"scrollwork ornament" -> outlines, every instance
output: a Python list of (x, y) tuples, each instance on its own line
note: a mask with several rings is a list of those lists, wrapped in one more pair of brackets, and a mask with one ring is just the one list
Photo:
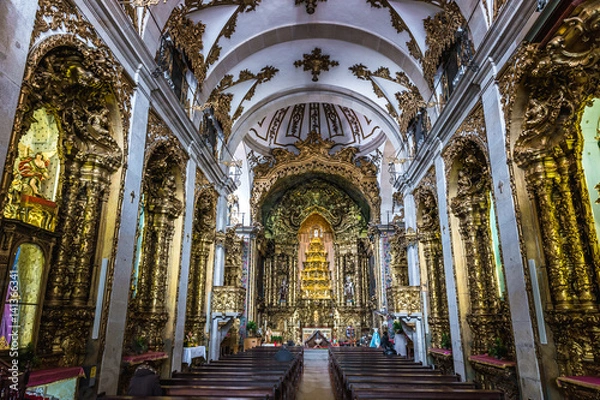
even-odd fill
[(424, 20), (424, 25), (426, 33), (426, 44), (427, 50), (422, 62), (425, 79), (433, 90), (435, 72), (439, 64), (440, 58), (445, 50), (454, 44), (455, 40), (455, 35), (449, 35), (448, 32), (456, 32), (460, 26), (466, 26), (466, 21), (455, 2), (444, 3), (444, 9), (438, 13), (433, 17), (429, 17)]

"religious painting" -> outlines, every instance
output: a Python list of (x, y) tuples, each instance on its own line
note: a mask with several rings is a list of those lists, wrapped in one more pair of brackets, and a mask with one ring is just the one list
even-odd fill
[(17, 148), (18, 153), (13, 166), (13, 179), (8, 190), (8, 201), (4, 211), (4, 217), (11, 219), (17, 219), (34, 226), (51, 231), (55, 230), (57, 214), (57, 201), (59, 187), (60, 161), (58, 154), (59, 129), (54, 114), (47, 109), (42, 107), (33, 112), (33, 121), (25, 134), (21, 136)]
[(8, 276), (2, 315), (0, 322), (0, 350), (16, 349), (24, 347), (33, 342), (40, 296), (43, 273), (43, 267), (45, 260), (42, 250), (36, 244), (24, 243), (17, 249), (13, 264)]

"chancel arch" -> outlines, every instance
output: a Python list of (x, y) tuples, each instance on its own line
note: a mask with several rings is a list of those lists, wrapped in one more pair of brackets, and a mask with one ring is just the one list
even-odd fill
[[(347, 326), (351, 325), (357, 334), (364, 328), (369, 327), (371, 317), (367, 311), (371, 304), (369, 281), (372, 256), (363, 242), (367, 241), (368, 227), (374, 213), (371, 204), (379, 204), (378, 192), (364, 193), (365, 182), (347, 179), (354, 170), (354, 176), (368, 180), (375, 168), (367, 159), (353, 157), (353, 152), (329, 154), (327, 150), (332, 145), (313, 132), (306, 140), (295, 142), (301, 153), (297, 156), (284, 150), (272, 151), (279, 161), (284, 153), (292, 161), (298, 160), (297, 168), (287, 164), (283, 171), (275, 164), (272, 172), (266, 164), (255, 167), (255, 198), (259, 200), (254, 207), (264, 229), (263, 235), (265, 242), (258, 264), (259, 268), (257, 285), (261, 300), (258, 307), (258, 319), (262, 327), (280, 333), (284, 340), (304, 342), (315, 328), (329, 329), (330, 337), (345, 339)], [(264, 182), (273, 174), (280, 180)], [(326, 169), (334, 174), (328, 175), (321, 170)]]

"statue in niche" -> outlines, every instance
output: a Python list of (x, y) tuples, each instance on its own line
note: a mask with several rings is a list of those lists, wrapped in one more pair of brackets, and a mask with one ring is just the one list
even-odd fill
[(354, 303), (354, 296), (355, 292), (354, 287), (354, 283), (350, 275), (346, 275), (346, 280), (344, 284), (344, 292), (346, 303), (349, 304), (353, 305)]
[(227, 196), (227, 202), (229, 218), (229, 226), (235, 226), (240, 223), (239, 214), (239, 199), (237, 195), (232, 193)]
[(18, 171), (20, 175), (22, 193), (30, 196), (41, 197), (45, 197), (41, 194), (42, 190), (42, 183), (50, 178), (48, 170), (50, 162), (41, 152), (37, 152), (34, 157), (28, 156), (21, 160), (18, 165)]
[(313, 326), (319, 326), (320, 318), (318, 310), (314, 310), (313, 315)]
[(279, 304), (284, 304), (287, 302), (287, 298), (289, 286), (286, 276), (282, 280), (281, 285), (279, 291)]

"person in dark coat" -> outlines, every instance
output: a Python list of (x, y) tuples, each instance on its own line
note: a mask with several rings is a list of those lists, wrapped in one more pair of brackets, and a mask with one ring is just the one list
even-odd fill
[(127, 394), (131, 396), (163, 396), (163, 391), (160, 384), (160, 378), (156, 370), (150, 365), (145, 363), (137, 367), (131, 380)]
[(289, 351), (286, 345), (283, 345), (280, 350), (279, 350), (275, 353), (274, 357), (276, 361), (284, 362), (288, 362), (293, 360), (295, 358), (294, 354)]
[(388, 331), (384, 331), (384, 332), (382, 336), (380, 347), (383, 348), (385, 356), (386, 355), (395, 355), (397, 354), (391, 343), (389, 339)]

